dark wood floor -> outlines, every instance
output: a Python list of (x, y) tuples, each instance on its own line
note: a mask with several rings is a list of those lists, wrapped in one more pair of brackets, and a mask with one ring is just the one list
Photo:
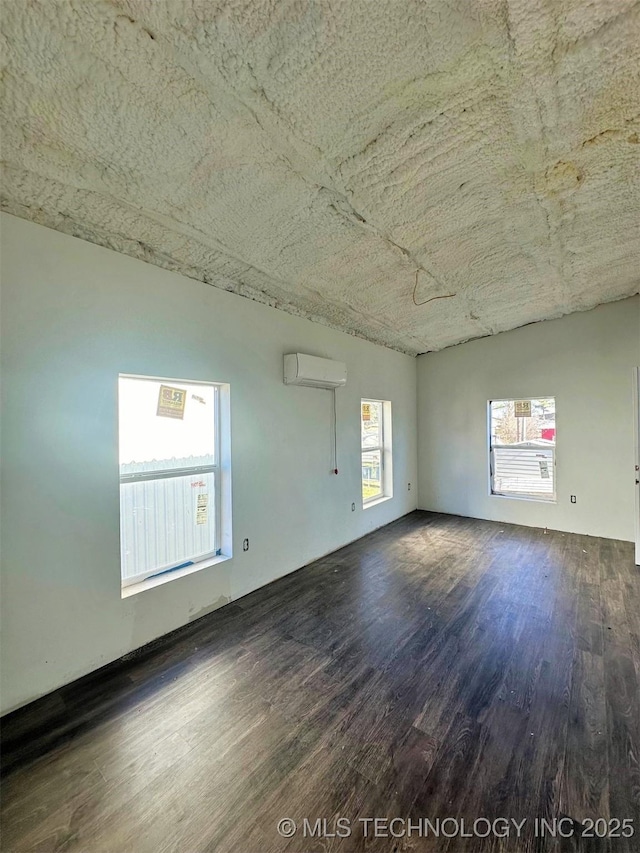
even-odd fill
[[(51, 715), (50, 727), (35, 734), (30, 747), (49, 751), (13, 769), (2, 785), (2, 850), (217, 853), (266, 853), (270, 851), (565, 851), (640, 851), (640, 578), (629, 543), (425, 513), (415, 513), (205, 618), (144, 657), (56, 692), (35, 710)], [(474, 836), (474, 819), (527, 819), (519, 837)], [(304, 837), (304, 819), (326, 818), (326, 832), (351, 829), (350, 837)], [(568, 838), (543, 837), (534, 820), (569, 817), (560, 826)], [(581, 821), (604, 818), (595, 829), (620, 835), (604, 840), (581, 838)], [(277, 822), (287, 816), (299, 827), (291, 840), (278, 835)], [(30, 754), (18, 731), (9, 760)], [(402, 818), (390, 827), (361, 823), (360, 818)], [(441, 829), (441, 838), (425, 837), (425, 817)], [(622, 820), (632, 820), (633, 838), (623, 838)], [(19, 715), (8, 721), (9, 731), (26, 723)]]

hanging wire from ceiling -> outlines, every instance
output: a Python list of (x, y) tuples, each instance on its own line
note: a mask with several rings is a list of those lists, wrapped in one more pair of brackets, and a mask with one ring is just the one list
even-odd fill
[(416, 269), (415, 279), (415, 283), (412, 296), (413, 301), (414, 305), (419, 306), (424, 305), (430, 302), (440, 299), (446, 299), (455, 297), (457, 294), (438, 295), (422, 301), (416, 301), (416, 295), (418, 284), (419, 269)]

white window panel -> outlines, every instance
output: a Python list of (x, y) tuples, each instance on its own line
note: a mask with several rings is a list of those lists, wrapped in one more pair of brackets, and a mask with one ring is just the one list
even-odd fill
[(555, 397), (489, 401), (489, 436), (491, 493), (495, 495), (551, 501), (556, 500), (556, 422)]
[(361, 446), (362, 492), (363, 506), (392, 495), (392, 458), (391, 435), (391, 403), (387, 401), (364, 399), (361, 402)]
[(119, 379), (119, 425), (121, 576), (123, 588), (157, 575), (195, 564), (220, 553), (220, 512), (221, 500), (219, 388), (216, 384), (121, 375)]

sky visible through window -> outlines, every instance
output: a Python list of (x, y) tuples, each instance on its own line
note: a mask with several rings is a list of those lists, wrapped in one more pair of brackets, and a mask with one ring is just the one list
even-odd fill
[[(214, 386), (169, 380), (153, 380), (120, 376), (119, 381), (119, 464), (196, 456), (209, 457), (210, 465), (215, 463)], [(183, 417), (158, 414), (161, 386), (185, 390)]]

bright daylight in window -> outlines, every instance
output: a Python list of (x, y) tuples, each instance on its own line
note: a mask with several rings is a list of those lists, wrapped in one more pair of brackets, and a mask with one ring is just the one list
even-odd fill
[(556, 497), (555, 459), (556, 443), (555, 398), (538, 398), (531, 399), (490, 401), (490, 469), (492, 494), (541, 500), (555, 501)]
[(123, 588), (153, 576), (194, 564), (220, 552), (220, 462), (219, 389), (216, 385), (120, 375), (119, 380), (119, 447), (120, 483), (121, 572)]
[(391, 495), (390, 415), (391, 403), (383, 401), (361, 400), (361, 439), (362, 489), (363, 505)]

